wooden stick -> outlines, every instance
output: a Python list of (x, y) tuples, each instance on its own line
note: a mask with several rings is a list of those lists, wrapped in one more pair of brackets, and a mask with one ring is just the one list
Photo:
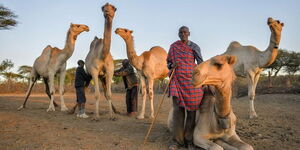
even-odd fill
[(144, 139), (144, 144), (143, 142), (142, 148), (143, 148), (147, 141), (147, 139), (155, 122), (160, 110), (162, 104), (166, 94), (168, 88), (171, 80), (175, 71), (176, 67), (175, 65), (175, 69), (174, 67), (170, 76), (170, 78), (168, 82), (167, 87), (165, 89), (164, 94), (161, 100), (160, 101), (159, 106), (155, 115), (154, 119), (153, 119), (151, 124), (146, 135)]

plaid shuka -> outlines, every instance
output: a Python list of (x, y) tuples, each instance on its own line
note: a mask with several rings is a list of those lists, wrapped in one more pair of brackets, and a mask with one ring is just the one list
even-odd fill
[(173, 96), (178, 97), (177, 101), (180, 107), (183, 107), (191, 111), (199, 109), (200, 104), (203, 97), (203, 92), (202, 88), (195, 88), (192, 84), (192, 72), (195, 66), (196, 66), (193, 51), (190, 47), (180, 41), (176, 41), (176, 42), (172, 44), (168, 53), (167, 61), (173, 63), (177, 63), (178, 65), (170, 82), (169, 87), (169, 96)]

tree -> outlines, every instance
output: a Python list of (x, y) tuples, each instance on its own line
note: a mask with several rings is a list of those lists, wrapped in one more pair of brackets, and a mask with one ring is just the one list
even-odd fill
[(7, 30), (12, 28), (10, 27), (14, 27), (19, 23), (15, 20), (17, 17), (18, 16), (13, 13), (15, 12), (13, 12), (9, 9), (1, 5), (0, 6), (0, 30)]
[(14, 67), (14, 63), (10, 60), (8, 59), (6, 59), (2, 61), (0, 65), (0, 73), (9, 71), (10, 69)]
[(286, 64), (284, 69), (288, 74), (287, 86), (290, 87), (291, 85), (291, 76), (295, 74), (296, 72), (300, 71), (300, 55), (299, 51), (298, 53), (293, 51), (289, 53), (288, 62)]
[(23, 65), (24, 66), (20, 66), (18, 70), (19, 76), (20, 74), (23, 78), (24, 80), (24, 78), (28, 80), (29, 83), (30, 75), (32, 68), (31, 66)]
[(289, 52), (288, 51), (283, 49), (279, 49), (278, 52), (278, 54), (276, 60), (269, 66), (265, 68), (268, 70), (268, 75), (269, 87), (272, 87), (272, 78), (275, 78), (281, 69), (287, 64), (289, 56)]
[(74, 85), (76, 71), (76, 67), (73, 67), (66, 70), (66, 75), (65, 84)]

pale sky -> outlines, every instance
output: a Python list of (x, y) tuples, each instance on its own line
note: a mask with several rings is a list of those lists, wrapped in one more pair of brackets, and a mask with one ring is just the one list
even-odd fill
[[(224, 52), (231, 41), (238, 41), (243, 45), (252, 45), (261, 50), (265, 50), (269, 43), (270, 31), (267, 25), (267, 18), (270, 17), (282, 21), (285, 25), (282, 32), (281, 42), (279, 46), (281, 48), (300, 52), (300, 0), (183, 0), (111, 0), (105, 1), (101, 0), (0, 0), (0, 4), (14, 11), (18, 16), (19, 25), (11, 30), (0, 30), (0, 61), (7, 59), (11, 59), (15, 64), (15, 68), (24, 65), (32, 65), (34, 61), (41, 53), (44, 48), (48, 45), (59, 48), (63, 48), (65, 44), (66, 34), (69, 27), (70, 23), (87, 24), (90, 28), (90, 32), (84, 32), (78, 36), (74, 52), (71, 58), (69, 59), (67, 68), (75, 67), (77, 60), (82, 59), (84, 60), (89, 51), (89, 45), (95, 36), (103, 37), (104, 25), (104, 19), (101, 7), (107, 2), (113, 4), (117, 9), (113, 22), (113, 31), (119, 27), (134, 30), (135, 48), (138, 55), (154, 46), (162, 46), (167, 52), (171, 43), (178, 40), (178, 28), (183, 25), (189, 26), (191, 34), (190, 39), (201, 47), (204, 60)], [(114, 59), (127, 58), (125, 43), (123, 39), (113, 32), (112, 39), (111, 53)]]

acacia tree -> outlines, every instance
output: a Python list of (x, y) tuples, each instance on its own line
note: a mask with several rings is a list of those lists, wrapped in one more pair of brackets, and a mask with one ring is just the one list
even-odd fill
[(13, 13), (15, 12), (13, 12), (9, 9), (1, 5), (0, 6), (0, 30), (6, 30), (11, 29), (11, 28), (16, 26), (19, 23), (15, 20), (17, 17), (18, 16)]
[(292, 76), (299, 71), (300, 71), (300, 55), (299, 51), (298, 53), (293, 51), (289, 53), (288, 62), (286, 64), (284, 69), (287, 74), (288, 72), (287, 85), (289, 88), (291, 85), (291, 76)]
[(268, 78), (269, 84), (268, 82), (269, 87), (272, 87), (272, 82), (273, 78), (275, 78), (282, 68), (288, 63), (289, 57), (289, 53), (288, 51), (283, 49), (279, 49), (278, 52), (278, 54), (276, 59), (270, 66), (266, 67), (266, 68), (268, 72)]
[(20, 66), (18, 70), (19, 75), (23, 78), (21, 79), (27, 79), (27, 80), (29, 84), (30, 76), (30, 75), (32, 68), (31, 66), (23, 65), (24, 66)]
[(65, 84), (74, 85), (75, 80), (76, 68), (77, 67), (73, 67), (66, 70), (66, 75)]

